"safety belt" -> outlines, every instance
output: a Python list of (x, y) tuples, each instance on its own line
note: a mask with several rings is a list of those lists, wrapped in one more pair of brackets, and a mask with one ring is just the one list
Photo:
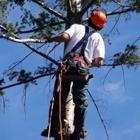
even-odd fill
[[(84, 57), (84, 52), (88, 41), (88, 37), (95, 32), (95, 30), (92, 30), (91, 32), (89, 32), (89, 28), (87, 26), (85, 27), (86, 29), (85, 29), (85, 34), (84, 37), (73, 47), (73, 49), (71, 50), (71, 52), (75, 52), (81, 46), (81, 52), (80, 55)], [(82, 46), (81, 45), (82, 45)]]

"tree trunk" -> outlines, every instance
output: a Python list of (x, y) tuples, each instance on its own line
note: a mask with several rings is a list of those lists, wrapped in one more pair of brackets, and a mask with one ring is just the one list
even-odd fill
[(81, 0), (71, 0), (71, 11), (74, 13), (80, 12), (81, 10)]

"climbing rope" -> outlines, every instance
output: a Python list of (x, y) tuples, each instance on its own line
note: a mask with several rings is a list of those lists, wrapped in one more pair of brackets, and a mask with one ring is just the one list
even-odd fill
[(53, 97), (51, 102), (50, 111), (48, 125), (49, 123), (48, 128), (47, 140), (49, 140), (51, 127), (52, 116), (54, 104), (55, 99), (54, 98), (54, 93), (56, 89), (56, 83), (54, 86)]
[(57, 92), (59, 92), (59, 125), (60, 129), (59, 127), (60, 135), (60, 139), (63, 140), (63, 136), (62, 131), (63, 127), (62, 129), (62, 115), (61, 112), (62, 114), (61, 107), (62, 109), (61, 103), (62, 102), (61, 99), (62, 94), (61, 96), (62, 88), (62, 76), (64, 72), (65, 74), (67, 70), (66, 67), (65, 62), (61, 62), (60, 64), (58, 78), (58, 83)]
[(59, 73), (59, 86), (58, 84), (59, 90), (59, 126), (60, 128), (59, 129), (60, 133), (59, 131), (60, 135), (60, 139), (63, 140), (62, 131), (62, 122), (61, 117), (62, 119), (61, 115), (62, 117), (61, 112), (61, 90), (62, 92), (61, 88), (62, 78), (62, 73)]
[(48, 131), (47, 140), (49, 140), (51, 127), (51, 123), (52, 115), (54, 104), (54, 98), (53, 96), (51, 105), (50, 110), (49, 120)]

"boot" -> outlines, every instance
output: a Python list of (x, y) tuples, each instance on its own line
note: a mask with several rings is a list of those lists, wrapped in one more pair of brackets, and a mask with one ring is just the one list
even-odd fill
[(50, 131), (50, 135), (49, 132), (49, 127), (46, 128), (48, 129), (44, 129), (41, 133), (41, 136), (48, 137), (49, 136), (50, 137), (54, 137), (58, 134), (57, 130), (51, 129)]
[(83, 128), (81, 129), (76, 129), (75, 127), (75, 130), (71, 136), (70, 140), (80, 140), (80, 138), (84, 138), (83, 139), (87, 137), (88, 133), (87, 135), (87, 130), (86, 132)]

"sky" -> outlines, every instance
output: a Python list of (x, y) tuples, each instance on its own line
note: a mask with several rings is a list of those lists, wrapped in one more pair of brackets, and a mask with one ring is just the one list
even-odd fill
[[(140, 89), (139, 82), (140, 84), (140, 79), (139, 77), (140, 73), (139, 66), (137, 69), (133, 68), (121, 67), (117, 67), (111, 71), (106, 77), (107, 72), (111, 69), (108, 67), (102, 66), (101, 68), (92, 68), (90, 72), (94, 74), (94, 78), (90, 80), (89, 85), (89, 90), (96, 102), (99, 107), (102, 118), (105, 120), (110, 140), (139, 140), (140, 136), (139, 129), (140, 131), (140, 103), (139, 101), (140, 97), (139, 93)], [(31, 85), (27, 91), (26, 106), (24, 106), (23, 91), (23, 85), (4, 90), (6, 91), (5, 98), (9, 100), (6, 104), (5, 112), (3, 112), (2, 101), (0, 101), (0, 140), (45, 140), (46, 138), (40, 136), (41, 131), (47, 127), (48, 121), (48, 114), (49, 104), (52, 97), (53, 80), (50, 85), (46, 86), (50, 79), (46, 77), (38, 81), (38, 86)], [(111, 40), (112, 44), (110, 46), (107, 42), (107, 38), (105, 41), (106, 47), (106, 58), (113, 55), (116, 52), (123, 52), (124, 48), (127, 44), (132, 44), (137, 38), (139, 34), (138, 22), (140, 21), (139, 17), (133, 14), (133, 20), (126, 22), (122, 18), (118, 24), (120, 35), (111, 35)], [(26, 55), (31, 51), (20, 44), (12, 43), (10, 41), (2, 40), (1, 38), (0, 57), (0, 76), (2, 76), (3, 70), (8, 68), (12, 63), (22, 59)], [(107, 140), (106, 134), (102, 124), (97, 113), (97, 111), (89, 95), (87, 94), (88, 98), (88, 102), (87, 115), (85, 127), (88, 132), (88, 136), (85, 140), (92, 140), (96, 139), (101, 140)], [(39, 65), (41, 66), (48, 62), (41, 57), (34, 54), (32, 54), (29, 59), (25, 60), (18, 68), (23, 68), (28, 65), (28, 70), (33, 70)], [(101, 33), (102, 34), (108, 32), (111, 27), (112, 29), (112, 20), (113, 19), (109, 18), (106, 26)], [(139, 47), (140, 41), (135, 42)], [(62, 52), (61, 47), (56, 51)], [(11, 84), (15, 82), (10, 82), (6, 84)], [(57, 52), (54, 52), (54, 56), (55, 56)]]

